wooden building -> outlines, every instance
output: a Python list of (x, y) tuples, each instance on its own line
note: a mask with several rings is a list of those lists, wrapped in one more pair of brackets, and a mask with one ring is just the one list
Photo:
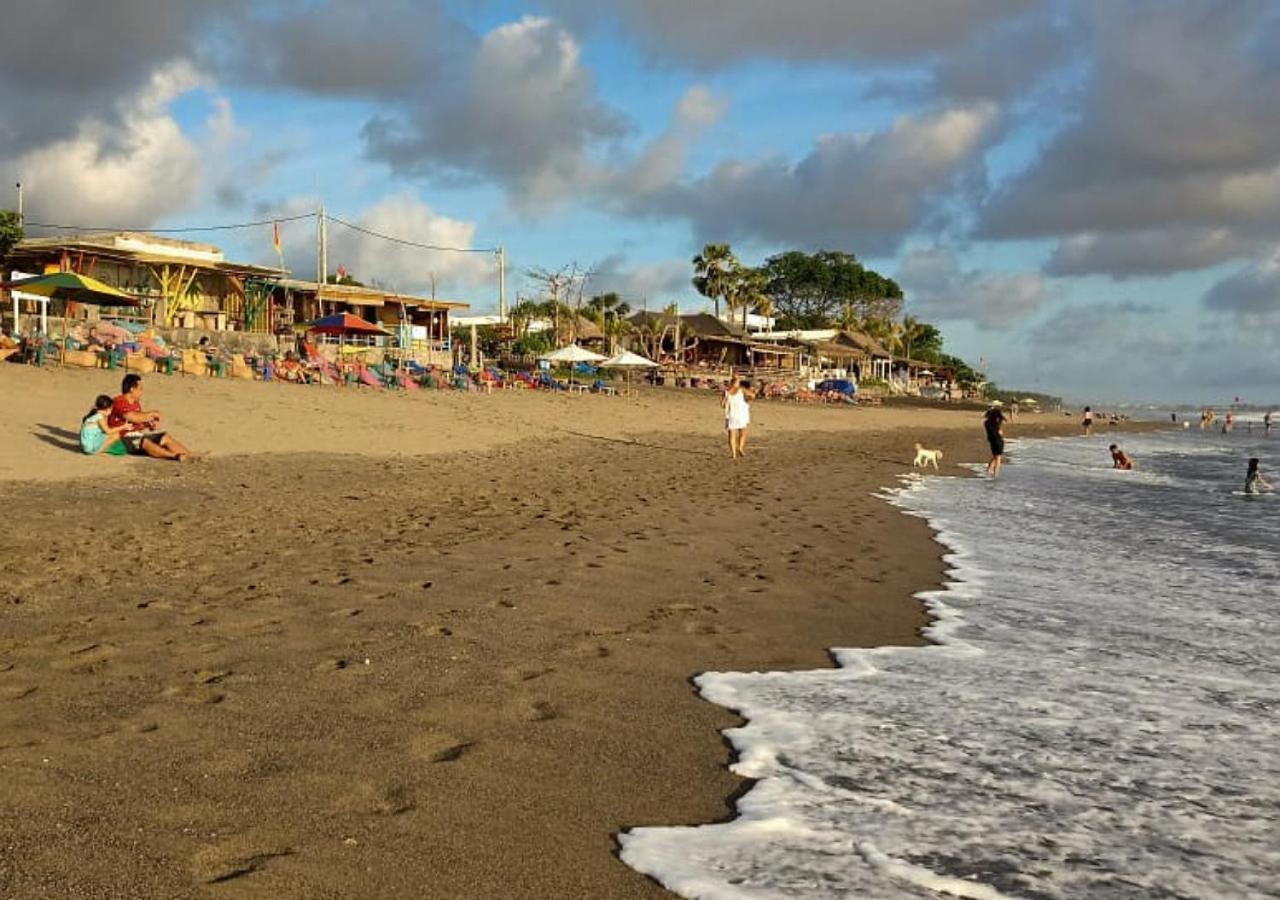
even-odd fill
[(428, 354), (448, 354), (451, 349), (450, 324), (449, 319), (451, 311), (468, 309), (470, 304), (460, 301), (425, 298), (367, 286), (328, 284), (292, 279), (280, 279), (272, 286), (273, 302), (278, 311), (278, 317), (291, 330), (300, 330), (306, 323), (326, 315), (346, 312), (382, 326), (392, 335), (396, 344), (428, 361)]
[(156, 327), (271, 333), (273, 324), (262, 291), (255, 291), (254, 284), (279, 278), (278, 269), (226, 261), (220, 248), (210, 244), (176, 240), (149, 234), (117, 232), (58, 237), (24, 239), (9, 252), (8, 269), (36, 275), (54, 271), (71, 271), (90, 276), (142, 300), (143, 306), (130, 312)]

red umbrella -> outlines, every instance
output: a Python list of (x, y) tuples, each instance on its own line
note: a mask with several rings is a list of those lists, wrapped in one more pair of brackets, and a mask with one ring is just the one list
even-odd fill
[(361, 318), (347, 313), (341, 313), (322, 317), (312, 322), (307, 326), (307, 330), (313, 332), (321, 334), (342, 336), (351, 335), (368, 335), (389, 336), (389, 332), (380, 327)]

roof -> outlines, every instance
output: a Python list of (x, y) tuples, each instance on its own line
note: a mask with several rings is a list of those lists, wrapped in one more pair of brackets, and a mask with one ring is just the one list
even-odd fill
[(726, 321), (708, 313), (697, 313), (680, 316), (682, 328), (686, 328), (692, 333), (701, 337), (716, 337), (746, 340), (748, 335), (741, 325)]
[(10, 251), (10, 259), (14, 261), (59, 255), (63, 253), (82, 254), (132, 263), (185, 265), (235, 275), (279, 276), (278, 268), (226, 261), (220, 248), (215, 245), (181, 240), (134, 232), (109, 232), (41, 238), (25, 238)]
[(856, 348), (871, 356), (876, 356), (893, 359), (892, 354), (887, 350), (875, 339), (865, 333), (846, 329), (837, 332), (831, 342), (846, 344)]
[(277, 280), (281, 286), (294, 291), (315, 293), (324, 300), (367, 306), (383, 306), (387, 304), (400, 304), (425, 309), (469, 309), (471, 304), (462, 301), (425, 298), (374, 287), (331, 284), (321, 284), (317, 282), (286, 278)]

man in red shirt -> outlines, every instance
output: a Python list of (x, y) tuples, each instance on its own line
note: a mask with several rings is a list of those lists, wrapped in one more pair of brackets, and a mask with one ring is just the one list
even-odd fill
[(141, 404), (142, 390), (142, 377), (135, 373), (124, 376), (121, 388), (122, 393), (114, 399), (108, 418), (108, 427), (128, 426), (128, 430), (122, 434), (122, 441), (131, 453), (161, 459), (182, 461), (195, 457), (192, 452), (167, 433), (159, 430), (160, 414), (158, 410), (144, 410)]

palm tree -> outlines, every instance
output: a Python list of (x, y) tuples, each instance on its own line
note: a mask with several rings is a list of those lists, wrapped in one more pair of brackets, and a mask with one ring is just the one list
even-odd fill
[(738, 262), (728, 244), (706, 244), (701, 253), (692, 259), (695, 275), (691, 282), (699, 293), (712, 299), (715, 304), (715, 316), (719, 318), (721, 298), (726, 298), (732, 289), (733, 273), (738, 266)]
[(742, 324), (745, 331), (747, 327), (749, 311), (754, 308), (758, 311), (763, 303), (772, 303), (765, 293), (768, 277), (761, 269), (739, 266), (734, 269), (730, 292), (727, 297), (731, 319), (735, 307), (742, 308)]
[(906, 358), (911, 359), (912, 345), (925, 335), (925, 324), (913, 316), (904, 315), (901, 324), (901, 335), (905, 348)]

